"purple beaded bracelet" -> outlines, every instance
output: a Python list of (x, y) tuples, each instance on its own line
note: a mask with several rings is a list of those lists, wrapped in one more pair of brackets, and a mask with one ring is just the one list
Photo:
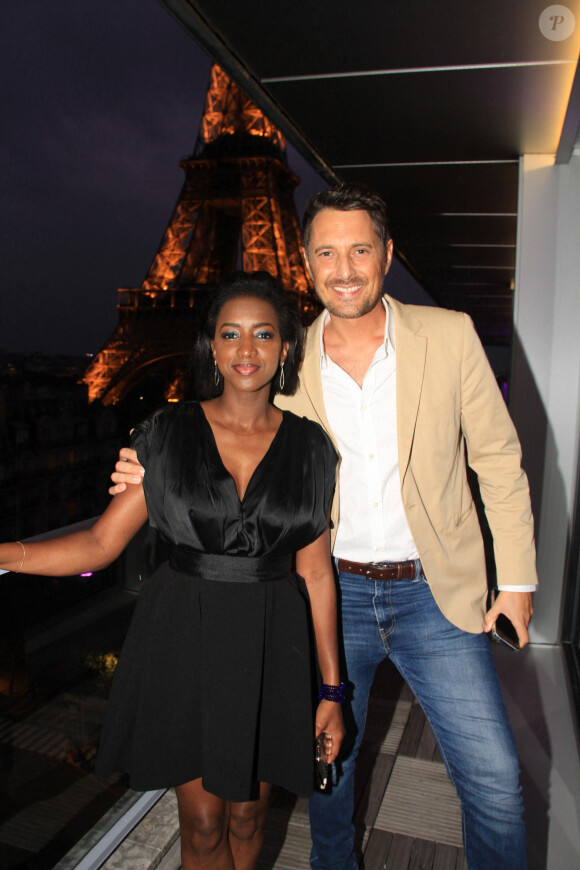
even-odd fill
[(318, 700), (326, 700), (334, 702), (341, 703), (344, 701), (344, 695), (345, 685), (343, 681), (338, 685), (329, 685), (321, 682), (320, 689), (318, 696)]

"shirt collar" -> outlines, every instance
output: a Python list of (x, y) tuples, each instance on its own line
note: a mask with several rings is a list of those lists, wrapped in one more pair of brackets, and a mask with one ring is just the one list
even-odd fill
[[(384, 346), (385, 355), (388, 355), (389, 349), (389, 342), (394, 352), (395, 346), (394, 326), (391, 308), (385, 296), (381, 300), (385, 309)], [(325, 370), (328, 365), (328, 358), (325, 351), (324, 344), (324, 331), (330, 319), (330, 313), (325, 309), (323, 312), (320, 331), (320, 362), (321, 370)]]

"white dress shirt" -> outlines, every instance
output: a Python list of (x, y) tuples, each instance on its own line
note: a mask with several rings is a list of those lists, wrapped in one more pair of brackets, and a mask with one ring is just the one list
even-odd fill
[(388, 334), (389, 313), (386, 305), (384, 340), (377, 349), (360, 388), (354, 379), (325, 353), (322, 338), (326, 320), (321, 331), (321, 374), (326, 413), (341, 456), (339, 483), (342, 509), (333, 552), (335, 556), (361, 562), (403, 561), (419, 557), (405, 515), (401, 497), (398, 464), (397, 441), (395, 347)]
[[(336, 557), (364, 563), (395, 562), (419, 558), (402, 504), (398, 460), (396, 398), (396, 352), (392, 320), (387, 302), (383, 300), (386, 315), (383, 341), (377, 349), (360, 388), (352, 377), (326, 354), (323, 335), (329, 316), (325, 311), (321, 332), (320, 357), (322, 388), (326, 413), (341, 456), (339, 479), (341, 512), (333, 553)], [(514, 591), (534, 591), (534, 586), (503, 586), (499, 588)]]

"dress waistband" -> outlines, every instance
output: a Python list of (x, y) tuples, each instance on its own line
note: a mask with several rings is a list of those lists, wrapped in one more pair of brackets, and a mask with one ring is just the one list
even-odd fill
[(266, 582), (284, 579), (292, 573), (292, 558), (290, 554), (281, 556), (273, 555), (257, 557), (221, 555), (201, 552), (185, 545), (174, 545), (170, 550), (169, 565), (173, 569), (209, 580), (236, 582)]

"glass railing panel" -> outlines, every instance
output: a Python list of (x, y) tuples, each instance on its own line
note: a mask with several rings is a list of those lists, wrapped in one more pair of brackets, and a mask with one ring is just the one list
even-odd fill
[[(119, 799), (132, 804), (125, 777), (118, 775), (102, 781), (93, 772), (100, 731), (114, 669), (141, 584), (152, 571), (160, 552), (153, 533), (143, 530), (113, 566), (88, 576), (54, 578), (8, 573), (0, 575), (0, 769), (2, 778), (0, 809), (0, 866), (5, 870), (50, 870), (93, 829), (100, 833), (104, 816), (119, 821), (111, 810)], [(91, 525), (92, 520), (51, 534), (63, 533)]]

